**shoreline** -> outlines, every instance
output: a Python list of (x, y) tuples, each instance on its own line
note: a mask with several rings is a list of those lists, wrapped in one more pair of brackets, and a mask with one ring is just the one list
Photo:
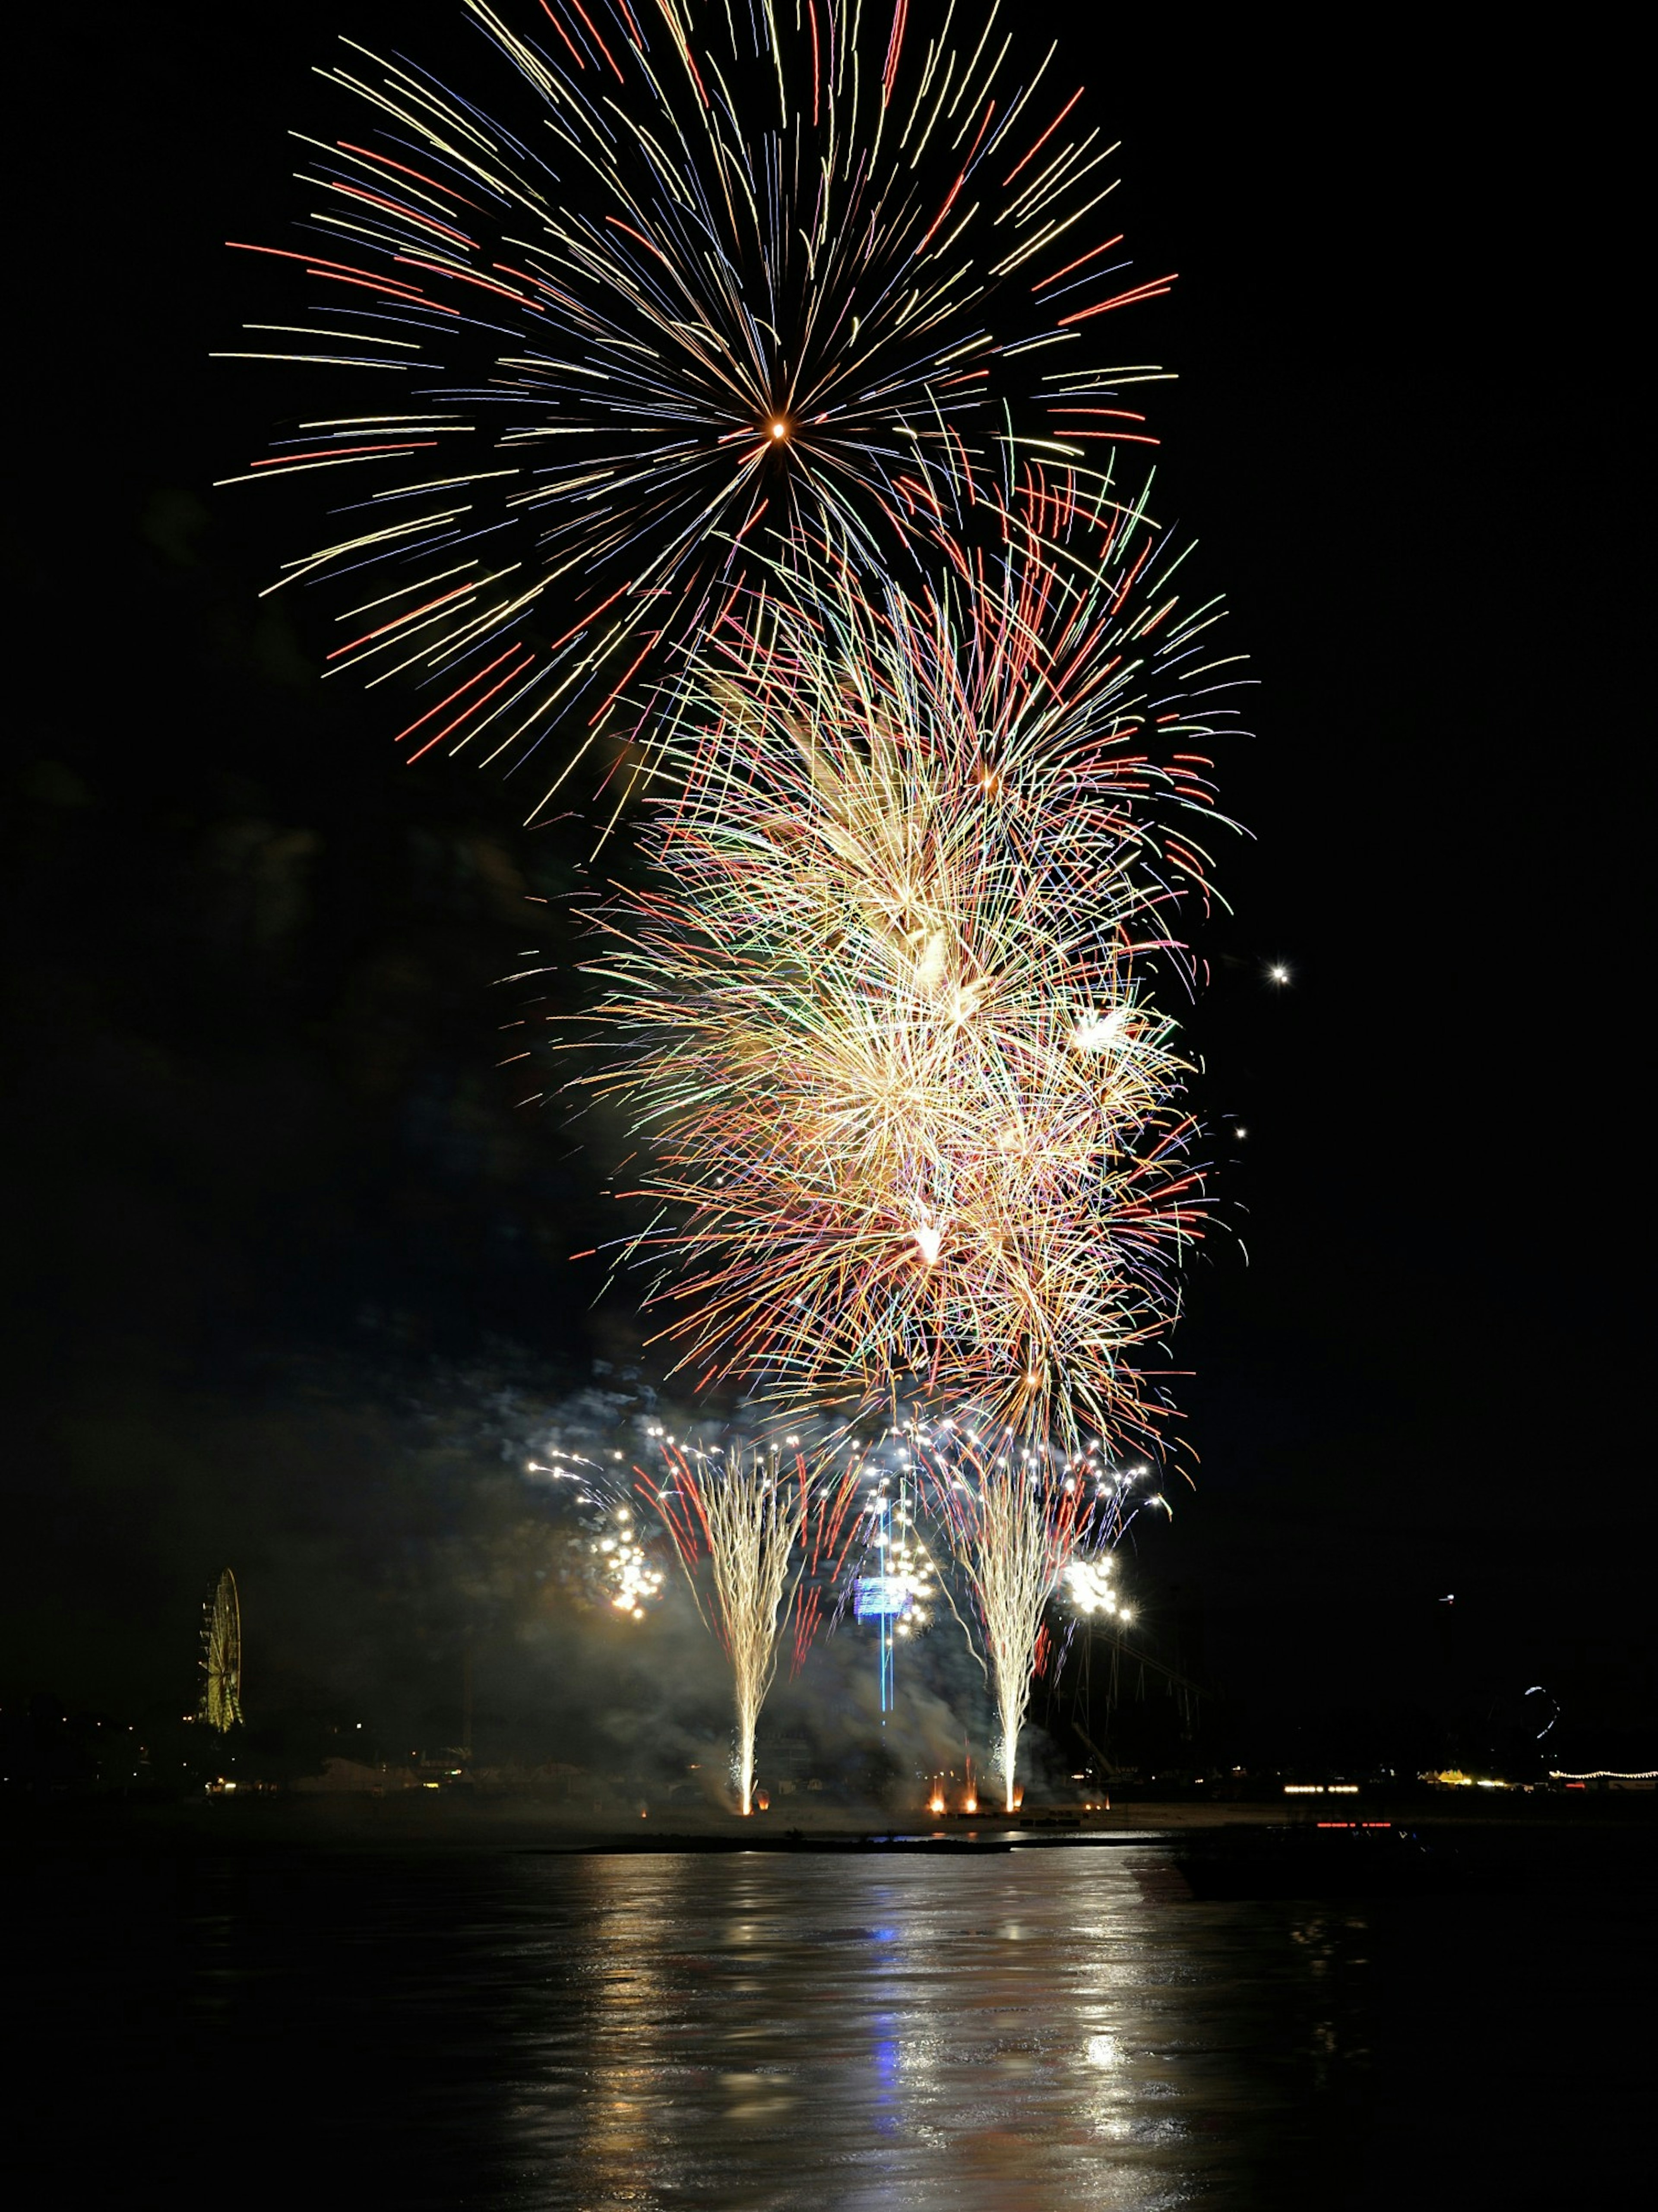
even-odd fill
[(18, 1799), (0, 1802), (0, 1852), (88, 1848), (160, 1852), (511, 1850), (570, 1856), (616, 1852), (975, 1852), (1153, 1844), (1258, 1852), (1277, 1838), (1286, 1844), (1385, 1827), (1432, 1838), (1658, 1840), (1658, 1799), (1649, 1793), (1566, 1798), (1557, 1794), (1376, 1791), (1373, 1794), (1212, 1802), (1141, 1797), (1096, 1810), (1052, 1806), (966, 1815), (870, 1804), (769, 1811), (744, 1820), (715, 1808), (666, 1808), (633, 1817), (614, 1805), (584, 1813), (542, 1800), (401, 1792), (392, 1796), (258, 1794), (148, 1803), (128, 1800)]

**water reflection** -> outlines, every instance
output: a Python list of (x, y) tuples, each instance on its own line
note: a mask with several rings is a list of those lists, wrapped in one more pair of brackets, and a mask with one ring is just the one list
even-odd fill
[(1453, 1892), (1358, 1902), (1194, 1899), (1161, 1846), (1137, 1844), (984, 1856), (694, 1855), (581, 1858), (504, 1849), (249, 1850), (221, 1857), (40, 1855), (15, 1883), (6, 1991), (33, 2075), (14, 2097), (39, 2148), (8, 2147), (27, 2202), (56, 2202), (66, 2174), (118, 2204), (191, 2203), (238, 2176), (278, 2208), (392, 2203), (409, 2212), (1062, 2212), (1193, 2207), (1380, 2212), (1401, 2202), (1553, 2208), (1594, 2178), (1647, 2172), (1654, 2018), (1644, 1969), (1658, 1926), (1658, 1892), (1633, 1863), (1612, 1883), (1599, 1851), (1523, 1896)]
[[(1157, 1854), (1129, 1848), (956, 1860), (651, 1856), (519, 1862), (518, 1879), (546, 1919), (550, 1964), (567, 1969), (538, 2032), (519, 2040), (509, 2102), (519, 2171), (566, 2175), (572, 2203), (877, 2209), (1139, 2207), (1222, 2202), (1248, 2166), (1253, 2138), (1290, 2122), (1271, 2075), (1284, 2044), (1261, 2036), (1260, 1960), (1240, 1974), (1227, 1954), (1224, 1906), (1171, 1912)], [(1321, 1967), (1364, 1926), (1350, 1917), (1315, 1940)]]

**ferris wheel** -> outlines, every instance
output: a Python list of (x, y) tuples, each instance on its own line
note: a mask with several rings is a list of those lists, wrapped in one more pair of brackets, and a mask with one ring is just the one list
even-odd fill
[(228, 1567), (222, 1574), (203, 1609), (202, 1670), (203, 1678), (198, 1717), (222, 1735), (241, 1720), (240, 1686), (241, 1655), (239, 1598), (234, 1575)]

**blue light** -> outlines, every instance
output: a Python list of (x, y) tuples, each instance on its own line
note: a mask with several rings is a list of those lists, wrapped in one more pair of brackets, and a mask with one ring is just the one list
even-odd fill
[(896, 1577), (861, 1577), (857, 1583), (854, 1601), (856, 1619), (887, 1619), (908, 1615), (913, 1601), (908, 1580)]

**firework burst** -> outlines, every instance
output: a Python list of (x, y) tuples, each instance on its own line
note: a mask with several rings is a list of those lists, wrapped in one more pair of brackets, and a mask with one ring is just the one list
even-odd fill
[(849, 566), (800, 558), (773, 592), (726, 621), (702, 658), (706, 720), (678, 731), (674, 788), (648, 836), (658, 884), (610, 901), (601, 1020), (610, 1054), (586, 1082), (629, 1109), (649, 1161), (638, 1188), (658, 1210), (634, 1250), (668, 1263), (650, 1298), (699, 1387), (716, 1376), (855, 1417), (913, 1389), (931, 1404), (975, 1403), (1023, 1439), (1140, 1435), (1153, 1414), (1134, 1354), (1173, 1318), (1180, 1255), (1200, 1226), (1200, 1188), (1178, 1098), (1186, 1066), (1150, 981), (1185, 974), (1181, 905), (1204, 890), (1206, 860), (1190, 821), (1209, 805), (1204, 753), (1224, 679), (1207, 635), (1215, 609), (1180, 605), (1169, 558), (1138, 508), (1035, 481), (1006, 525), (998, 562), (970, 561), (918, 602), (892, 592), (872, 603)]
[(517, 27), (479, 0), (466, 10), (493, 50), (493, 98), (512, 126), (411, 62), (355, 47), (325, 76), (343, 103), (337, 134), (307, 137), (308, 211), (287, 244), (247, 243), (293, 295), (248, 328), (237, 357), (304, 365), (318, 401), (238, 482), (305, 477), (307, 488), (349, 486), (329, 538), (286, 564), (281, 584), (334, 584), (350, 600), (328, 668), (428, 693), (399, 732), (411, 759), (437, 745), (517, 763), (556, 725), (578, 751), (635, 724), (626, 687), (652, 647), (695, 634), (776, 529), (834, 529), (873, 568), (887, 567), (944, 513), (961, 473), (994, 444), (1082, 457), (1150, 438), (1125, 396), (1155, 368), (1104, 368), (1092, 353), (1102, 316), (1167, 289), (1168, 278), (1135, 285), (1103, 218), (1113, 153), (1048, 56), (1026, 72), (993, 6), (981, 27), (839, 0), (732, 10), (705, 0), (550, 0)]

